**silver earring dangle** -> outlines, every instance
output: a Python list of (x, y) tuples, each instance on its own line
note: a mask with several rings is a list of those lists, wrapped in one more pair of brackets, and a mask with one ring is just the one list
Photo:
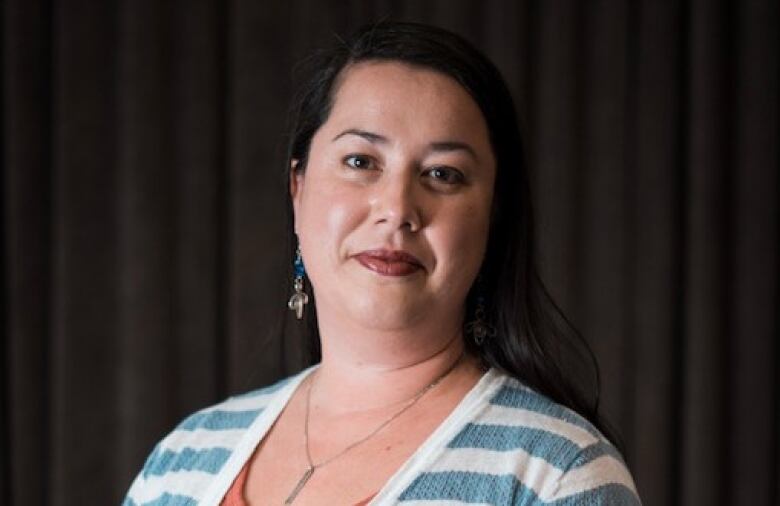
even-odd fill
[(466, 333), (471, 336), (474, 342), (477, 346), (481, 346), (487, 337), (493, 337), (496, 333), (495, 329), (486, 321), (485, 310), (485, 301), (484, 296), (478, 295), (476, 298), (476, 305), (474, 315), (474, 319), (467, 324), (465, 328)]
[(300, 246), (297, 246), (294, 262), (294, 278), (293, 285), (295, 292), (290, 298), (288, 302), (288, 308), (296, 313), (296, 317), (299, 320), (303, 318), (304, 307), (309, 301), (308, 295), (304, 290), (304, 281), (305, 269), (301, 255)]

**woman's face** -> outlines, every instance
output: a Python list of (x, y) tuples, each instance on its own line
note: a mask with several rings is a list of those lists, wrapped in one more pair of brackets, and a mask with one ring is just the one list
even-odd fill
[(292, 175), (291, 186), (295, 215), (295, 225), (307, 273), (314, 287), (319, 317), (345, 318), (365, 328), (399, 330), (429, 318), (445, 318), (446, 323), (460, 325), (465, 298), (479, 270), (486, 247), (495, 174), (495, 163), (484, 118), (475, 102), (457, 82), (441, 73), (396, 62), (365, 62), (351, 66), (343, 72), (328, 119), (313, 136), (306, 170)]

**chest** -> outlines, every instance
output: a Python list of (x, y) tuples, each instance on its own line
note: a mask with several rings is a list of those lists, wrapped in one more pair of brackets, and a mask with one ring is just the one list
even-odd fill
[[(409, 459), (442, 422), (451, 407), (444, 405), (409, 411), (369, 438), (359, 442), (380, 424), (381, 420), (344, 420), (319, 426), (313, 425), (309, 440), (309, 449), (315, 468), (306, 479), (304, 475), (309, 467), (306, 451), (303, 414), (293, 406), (280, 417), (257, 448), (250, 462), (244, 494), (250, 505), (283, 504), (296, 487), (300, 487), (294, 501), (294, 505), (321, 504), (360, 504), (374, 496)], [(356, 442), (360, 443), (350, 448)]]

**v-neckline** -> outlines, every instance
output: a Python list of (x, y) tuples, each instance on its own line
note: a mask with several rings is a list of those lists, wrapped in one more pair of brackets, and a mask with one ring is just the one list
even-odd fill
[[(444, 450), (447, 443), (476, 415), (475, 411), (486, 404), (482, 400), (493, 395), (500, 385), (501, 374), (491, 367), (478, 380), (439, 425), (385, 483), (368, 504), (374, 506), (385, 504), (399, 495), (410, 485), (414, 478)], [(246, 431), (206, 493), (203, 499), (204, 504), (218, 505), (235, 479), (287, 405), (302, 382), (320, 366), (316, 364), (291, 377), (280, 390), (270, 394), (273, 398)]]

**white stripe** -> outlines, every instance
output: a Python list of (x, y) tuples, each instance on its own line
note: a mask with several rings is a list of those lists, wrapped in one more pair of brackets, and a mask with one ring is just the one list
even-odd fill
[(240, 441), (233, 447), (233, 451), (218, 474), (210, 481), (208, 490), (204, 493), (200, 505), (205, 506), (218, 505), (244, 465), (252, 455), (256, 447), (271, 427), (287, 404), (299, 385), (319, 365), (315, 365), (304, 370), (290, 379), (281, 389), (277, 390), (261, 415), (257, 417), (249, 428), (245, 430)]
[(496, 370), (491, 368), (466, 395), (455, 408), (403, 465), (396, 472), (386, 483), (370, 503), (370, 506), (377, 506), (394, 505), (398, 503), (397, 499), (421, 473), (426, 471), (430, 464), (437, 461), (440, 454), (446, 451), (446, 446), (463, 428), (468, 422), (477, 416), (476, 412), (480, 411), (486, 407), (489, 401), (493, 397), (504, 382), (505, 377)]
[(533, 456), (521, 449), (498, 452), (489, 450), (469, 448), (450, 449), (437, 460), (426, 472), (468, 472), (497, 475), (512, 475), (526, 487), (532, 490), (542, 499), (553, 497), (558, 486), (559, 481), (563, 475), (563, 471), (551, 465), (544, 459)]
[(197, 429), (193, 431), (174, 431), (160, 443), (160, 449), (178, 452), (186, 448), (190, 448), (194, 450), (211, 449), (209, 448), (221, 447), (229, 450), (236, 446), (246, 432), (246, 429), (237, 429), (214, 431), (202, 429)]
[(161, 476), (150, 476), (144, 480), (141, 476), (133, 485), (128, 494), (134, 502), (140, 505), (158, 498), (164, 493), (188, 496), (198, 500), (205, 488), (213, 479), (214, 475), (201, 471), (178, 471), (167, 473)]
[(514, 427), (526, 427), (544, 430), (567, 439), (582, 449), (600, 441), (595, 436), (583, 428), (555, 417), (522, 408), (514, 408), (497, 405), (491, 405), (489, 409), (478, 417), (475, 423), (480, 424), (487, 424), (502, 425)]
[(536, 396), (540, 396), (540, 394), (517, 379), (510, 376), (506, 376), (505, 386), (511, 388), (519, 390), (536, 395)]
[(580, 467), (571, 470), (566, 473), (557, 491), (548, 500), (555, 500), (612, 483), (623, 485), (636, 494), (636, 488), (631, 476), (623, 463), (608, 455), (604, 455)]
[(632, 479), (624, 465), (613, 457), (606, 455), (598, 458), (583, 466), (565, 472), (549, 464), (546, 460), (531, 455), (521, 449), (507, 452), (498, 452), (482, 449), (458, 448), (450, 449), (425, 471), (428, 472), (468, 472), (497, 475), (512, 475), (527, 488), (531, 489), (542, 501), (549, 502), (612, 483), (624, 485), (636, 494), (636, 489)]

